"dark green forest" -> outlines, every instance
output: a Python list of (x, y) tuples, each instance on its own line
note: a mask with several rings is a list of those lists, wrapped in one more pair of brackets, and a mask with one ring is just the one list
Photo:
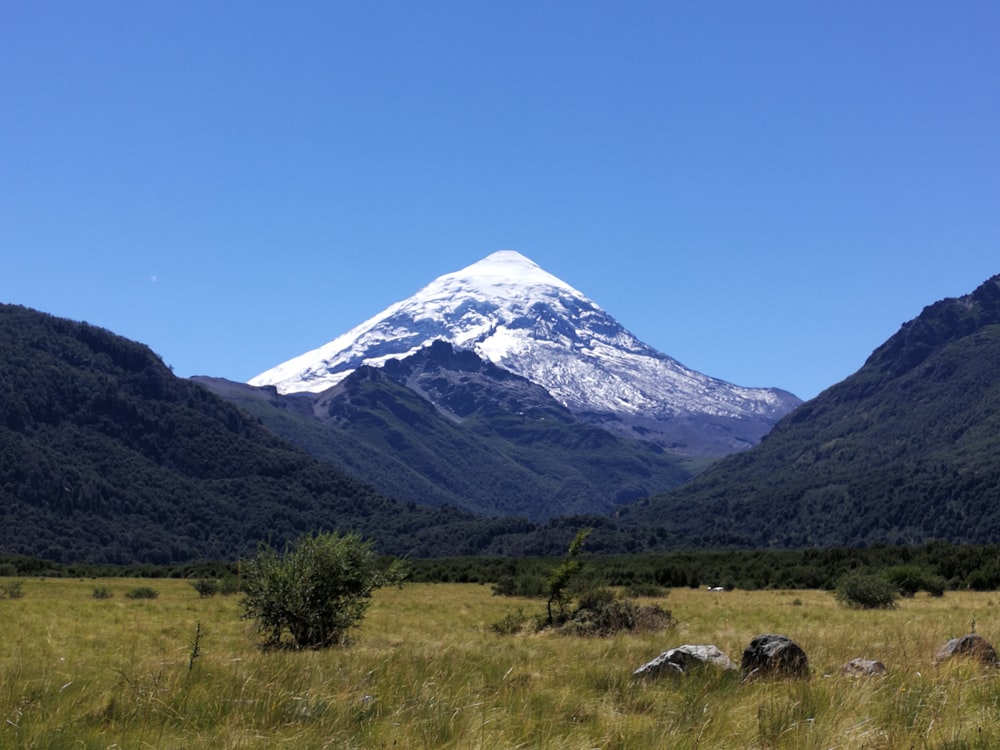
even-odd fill
[[(582, 557), (585, 571), (595, 582), (606, 585), (641, 588), (717, 587), (748, 590), (773, 589), (833, 589), (844, 575), (860, 571), (885, 574), (899, 582), (904, 593), (928, 589), (935, 580), (948, 589), (994, 590), (1000, 587), (1000, 545), (956, 545), (933, 540), (923, 545), (789, 550), (742, 550), (722, 551), (696, 550), (625, 555), (585, 553)], [(504, 558), (477, 557), (412, 560), (410, 580), (432, 582), (463, 582), (520, 586), (530, 590), (534, 581), (540, 588), (559, 561), (552, 558)]]
[(435, 510), (395, 502), (280, 439), (243, 412), (194, 383), (177, 377), (146, 347), (88, 324), (69, 321), (19, 307), (2, 305), (0, 315), (0, 553), (34, 555), (61, 562), (172, 564), (195, 559), (237, 559), (262, 540), (279, 544), (308, 530), (350, 529), (377, 540), (384, 552), (422, 554), (447, 550), (463, 554), (469, 548), (449, 541), (469, 539), (466, 527), (480, 522), (449, 507)]
[(992, 543), (1000, 537), (1000, 279), (995, 277), (967, 297), (934, 303), (874, 352), (858, 372), (803, 405), (780, 422), (761, 444), (745, 453), (727, 457), (683, 488), (635, 504), (618, 515), (620, 522), (654, 529), (666, 544), (689, 544), (700, 547), (804, 547), (917, 543), (934, 538), (959, 543)]
[[(642, 593), (661, 594), (672, 588), (777, 589), (834, 589), (841, 577), (855, 572), (879, 573), (896, 582), (904, 595), (940, 586), (948, 590), (995, 590), (1000, 588), (1000, 545), (956, 545), (934, 540), (922, 545), (784, 550), (684, 551), (625, 555), (584, 553), (580, 556), (583, 582), (622, 587)], [(512, 557), (474, 556), (407, 559), (408, 581), (434, 583), (473, 583), (493, 586), (495, 593), (540, 595), (560, 559), (558, 555), (543, 557)], [(120, 566), (105, 564), (59, 563), (35, 557), (0, 555), (0, 575), (31, 577), (133, 577), (238, 580), (242, 569), (239, 561), (198, 562), (171, 566), (145, 563)]]

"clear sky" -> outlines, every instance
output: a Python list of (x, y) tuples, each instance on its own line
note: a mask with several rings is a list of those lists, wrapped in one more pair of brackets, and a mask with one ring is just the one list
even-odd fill
[(181, 375), (207, 374), (242, 380), (328, 341), (440, 275), (464, 267), (499, 249), (516, 249), (589, 296), (648, 344), (711, 376), (748, 386), (779, 386), (807, 399), (858, 369), (872, 350), (930, 302), (969, 292), (1000, 270), (1000, 2), (895, 0), (830, 2), (481, 2), (470, 0), (276, 2), (180, 0), (157, 2), (0, 2), (0, 299), (96, 324), (147, 344)]

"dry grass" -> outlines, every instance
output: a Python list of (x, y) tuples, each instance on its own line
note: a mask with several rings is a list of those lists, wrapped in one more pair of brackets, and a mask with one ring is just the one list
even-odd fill
[[(25, 581), (23, 599), (0, 601), (4, 638), (0, 653), (0, 748), (539, 748), (562, 749), (595, 748), (930, 748), (951, 750), (1000, 747), (1000, 674), (966, 663), (934, 667), (933, 654), (946, 639), (975, 629), (994, 644), (1000, 640), (996, 594), (949, 593), (943, 598), (905, 599), (897, 610), (871, 612), (842, 609), (827, 592), (672, 592), (666, 603), (680, 623), (674, 632), (584, 640), (549, 634), (499, 636), (489, 626), (519, 606), (535, 613), (543, 604), (491, 597), (489, 587), (473, 585), (417, 585), (378, 592), (364, 624), (349, 647), (322, 652), (262, 653), (254, 647), (252, 629), (239, 619), (235, 598), (202, 598), (184, 581), (154, 581), (159, 599), (133, 602), (123, 595), (144, 581)], [(737, 661), (750, 638), (767, 631), (788, 634), (807, 650), (814, 675), (808, 682), (766, 682), (744, 685), (731, 676), (709, 673), (680, 680), (634, 682), (630, 671), (667, 648), (685, 643), (715, 643)], [(837, 675), (838, 666), (858, 655), (883, 660), (891, 672), (886, 678), (856, 680)], [(95, 585), (106, 586), (115, 596), (101, 601), (92, 597)], [(200, 622), (199, 655), (192, 661), (193, 643)]]

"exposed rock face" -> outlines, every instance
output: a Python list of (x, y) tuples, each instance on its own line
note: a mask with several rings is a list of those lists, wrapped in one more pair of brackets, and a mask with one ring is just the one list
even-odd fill
[(936, 654), (935, 662), (940, 663), (954, 657), (969, 657), (989, 665), (998, 665), (998, 658), (993, 646), (979, 635), (975, 634), (968, 634), (961, 637), (949, 640)]
[(809, 674), (808, 659), (803, 649), (785, 635), (766, 634), (755, 637), (744, 651), (742, 658), (741, 669), (744, 681), (769, 676), (808, 678)]
[(686, 644), (666, 651), (654, 659), (638, 668), (633, 672), (633, 676), (648, 677), (655, 677), (665, 674), (687, 674), (693, 670), (710, 664), (725, 670), (735, 670), (736, 666), (716, 645), (690, 645)]
[(875, 660), (860, 658), (855, 658), (843, 665), (840, 669), (840, 673), (854, 677), (882, 676), (887, 674), (887, 670), (885, 666), (882, 662)]

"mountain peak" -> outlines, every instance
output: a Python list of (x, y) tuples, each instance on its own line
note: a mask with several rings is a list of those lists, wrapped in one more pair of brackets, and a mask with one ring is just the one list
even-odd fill
[(275, 385), (281, 393), (301, 391), (319, 392), (336, 385), (361, 365), (381, 366), (391, 359), (408, 357), (438, 339), (475, 352), (481, 357), (545, 388), (557, 401), (574, 412), (633, 436), (650, 437), (679, 452), (720, 454), (749, 447), (770, 429), (771, 424), (800, 402), (790, 394), (772, 389), (739, 387), (694, 371), (642, 342), (586, 296), (518, 252), (503, 249), (457, 271), (436, 278), (412, 296), (397, 303), (325, 345), (264, 372), (250, 381), (251, 386)]
[(544, 270), (532, 260), (514, 250), (499, 250), (458, 271), (440, 277), (436, 281), (445, 284), (452, 281), (462, 281), (473, 284), (477, 289), (494, 293), (501, 292), (505, 289), (550, 286), (571, 292), (580, 297), (584, 296), (560, 279)]

